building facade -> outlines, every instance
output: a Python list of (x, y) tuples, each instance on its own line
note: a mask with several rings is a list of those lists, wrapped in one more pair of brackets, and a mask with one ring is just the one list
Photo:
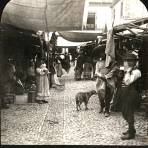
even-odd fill
[(110, 27), (111, 23), (111, 5), (113, 0), (85, 0), (84, 14), (83, 19), (83, 30), (96, 30), (100, 32), (102, 32), (108, 28)]
[(112, 25), (115, 26), (120, 24), (127, 23), (134, 20), (145, 17), (148, 17), (148, 12), (144, 4), (139, 0), (85, 0), (84, 13), (83, 17), (83, 21), (82, 30), (95, 30), (99, 32), (106, 32), (106, 30), (108, 30), (112, 28)]
[(114, 26), (125, 23), (127, 23), (134, 20), (146, 17), (148, 17), (148, 12), (146, 8), (143, 3), (139, 0), (114, 0), (112, 6), (111, 5), (112, 13), (112, 17), (114, 21)]

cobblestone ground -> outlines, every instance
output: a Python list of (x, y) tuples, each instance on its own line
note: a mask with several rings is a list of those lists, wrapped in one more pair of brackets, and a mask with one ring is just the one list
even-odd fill
[(61, 78), (61, 82), (64, 83), (64, 86), (60, 88), (50, 90), (51, 94), (48, 104), (44, 104), (40, 105), (36, 103), (21, 105), (12, 105), (9, 109), (1, 111), (1, 144), (16, 145), (52, 145), (59, 145), (63, 144), (70, 145), (148, 145), (148, 119), (146, 119), (144, 112), (136, 112), (135, 117), (136, 122), (135, 124), (137, 131), (135, 140), (122, 141), (120, 138), (122, 131), (125, 131), (127, 126), (125, 122), (122, 118), (121, 113), (116, 113), (112, 112), (110, 117), (106, 118), (98, 112), (99, 108), (99, 101), (96, 95), (93, 95), (91, 98), (88, 106), (89, 110), (85, 111), (83, 110), (79, 112), (76, 111), (75, 100), (75, 96), (77, 92), (81, 91), (85, 91), (95, 89), (95, 81), (74, 81), (73, 76), (73, 68), (71, 68), (70, 74), (66, 74)]

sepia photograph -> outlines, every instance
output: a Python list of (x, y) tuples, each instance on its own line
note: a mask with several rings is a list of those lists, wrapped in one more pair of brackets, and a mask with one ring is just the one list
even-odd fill
[(126, 147), (131, 146), (148, 147), (148, 0), (0, 0), (0, 91), (1, 129), (1, 146), (31, 145), (68, 146), (105, 146)]

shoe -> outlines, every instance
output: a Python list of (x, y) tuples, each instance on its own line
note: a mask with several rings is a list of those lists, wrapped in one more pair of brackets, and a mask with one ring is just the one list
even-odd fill
[(1, 108), (5, 109), (9, 109), (9, 105), (7, 104), (6, 104)]
[(48, 103), (48, 101), (44, 100), (40, 100), (44, 103)]
[(105, 117), (109, 117), (111, 115), (109, 113), (105, 112)]
[(100, 108), (99, 113), (102, 113), (103, 112), (103, 108)]
[(54, 84), (50, 87), (54, 88), (58, 87)]
[(129, 133), (129, 130), (126, 131), (121, 134), (125, 135)]
[(43, 104), (42, 100), (37, 100), (35, 101), (39, 104)]
[(134, 139), (135, 138), (135, 134), (128, 134), (130, 133), (127, 134), (122, 136), (121, 139), (123, 140), (127, 140)]
[[(121, 134), (125, 135), (129, 133), (129, 130), (126, 131)], [(133, 134), (137, 133), (136, 132), (135, 128), (133, 131)]]
[(62, 84), (55, 84), (58, 86), (65, 86)]

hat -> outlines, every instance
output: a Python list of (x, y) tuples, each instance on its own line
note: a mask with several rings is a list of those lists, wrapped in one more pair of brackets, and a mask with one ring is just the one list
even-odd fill
[(138, 60), (138, 57), (135, 55), (131, 53), (126, 54), (123, 58), (123, 60)]

